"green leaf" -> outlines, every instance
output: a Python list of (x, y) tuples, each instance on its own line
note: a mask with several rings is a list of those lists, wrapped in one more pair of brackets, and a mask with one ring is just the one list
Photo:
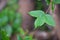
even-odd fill
[(52, 16), (48, 14), (46, 14), (45, 22), (49, 25), (54, 26), (55, 26), (55, 22)]
[(25, 36), (24, 40), (29, 40), (29, 36)]
[(2, 25), (6, 25), (8, 22), (8, 18), (9, 17), (5, 16), (0, 20), (2, 21)]
[(60, 4), (60, 0), (54, 0), (52, 1), (56, 4)]
[(33, 36), (31, 35), (29, 35), (29, 40), (33, 40)]
[(21, 21), (22, 21), (20, 13), (17, 13), (16, 16), (16, 18), (13, 23), (13, 28), (14, 30), (19, 31), (19, 29), (21, 25)]
[(9, 19), (9, 22), (12, 24), (15, 18), (15, 12), (12, 10), (10, 10), (8, 15)]
[(2, 19), (0, 17), (0, 28), (2, 25)]
[(37, 11), (33, 11), (29, 12), (29, 16), (30, 15), (34, 17), (39, 17), (39, 16), (44, 14), (44, 12), (40, 10), (35, 10)]
[(0, 30), (0, 34), (1, 40), (10, 40), (9, 37), (6, 36), (6, 34), (5, 30), (3, 31), (4, 30)]
[(16, 29), (20, 27), (20, 20), (18, 19), (16, 19), (13, 24), (13, 28)]
[(3, 10), (0, 14), (0, 18), (4, 17), (3, 11), (4, 12)]
[(20, 25), (22, 21), (22, 17), (20, 13), (16, 13), (16, 20), (17, 18), (20, 22)]
[(33, 40), (33, 37), (30, 35), (26, 36), (25, 36), (24, 40)]
[(20, 19), (21, 18), (21, 14), (20, 13), (16, 13), (16, 18)]
[(35, 24), (35, 28), (36, 28), (43, 25), (45, 21), (45, 20), (44, 16), (42, 16), (38, 17), (35, 21), (34, 26)]
[(8, 16), (9, 8), (10, 7), (6, 7), (3, 11), (3, 15), (4, 15)]
[(20, 35), (17, 35), (17, 40), (22, 40), (22, 39)]
[(5, 29), (6, 32), (8, 37), (11, 37), (12, 32), (12, 28), (9, 24), (7, 25), (6, 25), (4, 29)]
[(21, 27), (20, 29), (20, 33), (21, 35), (25, 35), (25, 33), (23, 29)]
[(14, 10), (9, 10), (9, 16), (14, 16), (15, 12)]
[(50, 4), (50, 0), (45, 0), (48, 6)]

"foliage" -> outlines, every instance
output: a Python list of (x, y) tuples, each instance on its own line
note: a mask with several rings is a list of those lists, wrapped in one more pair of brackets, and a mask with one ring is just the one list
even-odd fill
[(20, 34), (17, 34), (17, 40), (33, 40), (33, 36), (28, 34), (29, 33), (25, 32), (24, 31), (21, 27), (19, 31)]
[(35, 21), (35, 22), (34, 24), (36, 29), (38, 27), (44, 25), (44, 23), (45, 23), (51, 26), (55, 26), (55, 23), (52, 16), (43, 12), (44, 11), (38, 10), (33, 11), (29, 12), (30, 15), (37, 18)]
[(10, 40), (10, 38), (14, 31), (14, 33), (19, 30), (17, 29), (20, 28), (21, 24), (21, 14), (17, 12), (18, 6), (17, 2), (16, 1), (18, 0), (15, 0), (11, 1), (13, 0), (8, 0), (9, 2), (6, 7), (6, 8), (3, 9), (0, 13), (0, 33), (1, 37), (0, 35), (0, 40)]
[[(18, 4), (18, 0), (8, 0), (6, 7), (0, 12), (0, 40), (10, 40), (11, 35), (15, 33), (19, 33), (20, 34), (16, 34), (17, 38), (17, 40), (33, 40), (33, 39), (32, 35), (28, 35), (28, 33), (24, 32), (24, 31), (21, 27), (21, 23), (22, 19), (21, 21), (22, 17), (21, 19), (21, 14), (17, 12), (18, 7), (19, 8)], [(53, 17), (51, 15), (47, 14), (43, 11), (42, 10), (44, 9), (42, 4), (41, 0), (35, 0), (35, 6), (36, 8), (35, 9), (37, 10), (29, 12), (30, 15), (34, 17), (36, 17), (36, 19), (34, 23), (35, 27), (35, 28), (40, 27), (41, 28), (42, 26), (42, 29), (47, 27), (44, 27), (46, 23), (47, 24), (51, 26), (55, 26), (55, 23)], [(52, 11), (54, 8), (54, 4), (60, 4), (60, 0), (53, 0), (52, 3)], [(51, 2), (49, 1), (51, 0), (45, 0), (47, 5), (49, 6)]]
[(17, 35), (17, 40), (33, 40), (33, 38), (30, 34), (30, 37), (29, 35), (24, 37), (22, 37), (19, 35)]
[[(32, 36), (30, 36), (28, 35), (27, 37), (26, 34), (22, 28), (21, 27), (22, 16), (21, 15), (19, 12), (17, 12), (18, 7), (19, 9), (18, 4), (18, 0), (8, 0), (7, 6), (0, 12), (0, 30), (1, 28), (0, 33), (0, 40), (10, 40), (10, 38), (12, 35), (12, 34), (16, 33), (20, 33), (15, 35), (17, 35), (17, 40), (23, 40), (21, 39), (28, 40), (32, 40)], [(22, 36), (26, 36), (25, 37), (22, 38)]]

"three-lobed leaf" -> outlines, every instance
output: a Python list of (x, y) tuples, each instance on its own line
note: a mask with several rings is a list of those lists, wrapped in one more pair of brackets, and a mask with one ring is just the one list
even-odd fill
[(37, 17), (37, 20), (36, 18), (34, 25), (35, 25), (35, 29), (36, 28), (43, 25), (45, 23), (51, 26), (55, 26), (55, 22), (52, 16), (44, 13), (43, 11), (39, 10), (35, 11), (33, 11), (29, 12), (30, 15), (34, 17)]

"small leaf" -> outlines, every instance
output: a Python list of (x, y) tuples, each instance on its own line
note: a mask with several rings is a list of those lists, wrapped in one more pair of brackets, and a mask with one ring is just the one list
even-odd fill
[(26, 36), (25, 36), (24, 40), (33, 40), (33, 37), (30, 35)]
[(29, 36), (27, 36), (23, 39), (25, 40), (29, 40)]
[(2, 21), (2, 25), (4, 25), (8, 23), (8, 18), (9, 17), (5, 16), (0, 20)]
[(48, 6), (50, 4), (50, 0), (45, 0)]
[(20, 35), (17, 35), (17, 40), (22, 40), (22, 39)]
[(8, 17), (9, 7), (5, 8), (3, 11), (3, 15), (7, 15)]
[(46, 17), (45, 21), (48, 25), (55, 26), (55, 22), (52, 16), (47, 14), (46, 13)]
[(20, 19), (21, 18), (21, 14), (20, 13), (16, 13), (16, 18)]
[(15, 18), (15, 12), (12, 10), (10, 10), (8, 15), (10, 24), (12, 24)]
[(2, 19), (0, 17), (0, 28), (2, 25)]
[(4, 30), (0, 30), (0, 34), (1, 40), (10, 40), (9, 37), (6, 36), (6, 34), (5, 30), (3, 31)]
[(20, 27), (20, 20), (18, 19), (16, 19), (13, 24), (13, 28), (16, 29)]
[(0, 18), (2, 18), (4, 16), (3, 12), (4, 12), (3, 10), (0, 14)]
[(44, 14), (44, 12), (40, 10), (35, 10), (37, 11), (33, 11), (29, 12), (29, 16), (30, 15), (34, 17), (38, 17), (42, 14)]
[(33, 40), (33, 36), (31, 35), (29, 35), (29, 40)]
[(12, 33), (12, 27), (10, 25), (6, 25), (8, 26), (4, 26), (6, 27), (4, 28), (6, 32), (8, 37), (10, 37)]
[(9, 16), (13, 16), (15, 13), (15, 11), (11, 10), (9, 10)]
[(44, 24), (45, 20), (43, 16), (39, 17), (35, 20), (35, 22), (34, 24), (36, 29), (38, 26), (42, 26)]
[(20, 33), (21, 35), (25, 35), (25, 33), (23, 29), (21, 27), (20, 29)]

